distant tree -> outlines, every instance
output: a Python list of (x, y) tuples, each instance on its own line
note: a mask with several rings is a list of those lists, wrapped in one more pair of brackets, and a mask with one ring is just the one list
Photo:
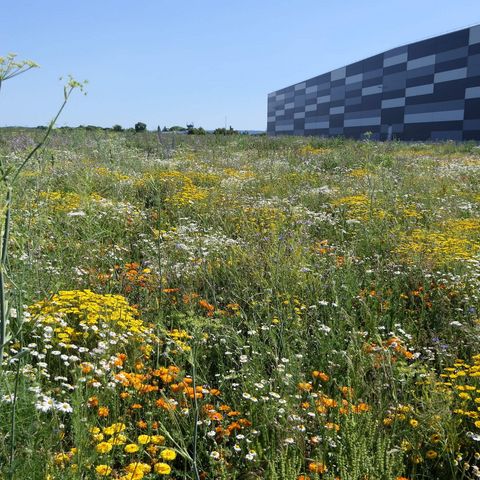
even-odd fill
[(164, 126), (162, 130), (162, 132), (167, 132), (168, 130), (166, 126)]
[(147, 125), (145, 123), (141, 122), (137, 122), (135, 125), (135, 131), (137, 132), (141, 132), (146, 131), (146, 129)]
[(238, 131), (234, 130), (230, 125), (229, 129), (223, 128), (218, 128), (214, 130), (214, 134), (219, 135), (229, 135), (238, 134)]
[(187, 127), (187, 134), (192, 135), (205, 135), (206, 133), (206, 131), (201, 127), (195, 128), (193, 124), (188, 124)]
[(40, 125), (36, 127), (36, 129), (41, 130), (46, 130), (47, 128), (47, 126), (41, 125)]
[(116, 132), (120, 132), (123, 131), (123, 127), (121, 125), (115, 124), (112, 128), (112, 130)]
[(169, 128), (168, 131), (172, 132), (177, 131), (184, 131), (188, 130), (184, 127), (180, 126), (173, 126)]

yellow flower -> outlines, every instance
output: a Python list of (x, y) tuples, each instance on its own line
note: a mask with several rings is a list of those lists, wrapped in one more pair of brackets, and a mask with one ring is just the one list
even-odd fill
[(419, 422), (417, 420), (413, 419), (411, 419), (409, 423), (410, 423), (410, 424), (413, 428), (417, 428), (419, 424)]
[(122, 423), (115, 423), (110, 426), (103, 429), (103, 433), (107, 435), (112, 435), (116, 433), (120, 433), (126, 429), (126, 425)]
[(176, 453), (174, 450), (170, 449), (166, 449), (161, 452), (161, 458), (167, 461), (171, 461), (175, 459), (176, 457)]
[(98, 453), (102, 453), (102, 454), (110, 452), (112, 448), (112, 446), (110, 443), (106, 442), (101, 442), (96, 446), (96, 450)]
[(57, 453), (54, 458), (54, 462), (59, 465), (70, 461), (70, 458), (67, 454), (63, 453)]
[(151, 472), (151, 468), (149, 464), (138, 462), (132, 462), (126, 467), (125, 468), (126, 471), (132, 473), (142, 472), (144, 474)]
[(438, 453), (436, 451), (432, 450), (428, 450), (426, 453), (426, 458), (429, 459), (435, 459), (438, 455)]
[(151, 442), (157, 445), (162, 445), (165, 441), (165, 437), (161, 435), (155, 435), (151, 436)]
[(159, 474), (160, 475), (167, 475), (171, 473), (171, 468), (168, 464), (159, 462), (161, 463), (159, 463), (155, 464), (154, 469), (155, 473)]
[(124, 450), (128, 453), (133, 453), (137, 452), (140, 448), (137, 444), (129, 444), (125, 446)]
[(142, 445), (143, 445), (147, 444), (151, 442), (151, 436), (147, 435), (141, 435), (139, 436), (138, 437), (138, 443)]
[(113, 436), (109, 439), (109, 443), (110, 443), (113, 445), (121, 445), (126, 443), (127, 438), (126, 436), (122, 434), (118, 434), (118, 435)]
[(103, 464), (99, 465), (95, 468), (96, 473), (101, 476), (108, 476), (111, 474), (112, 470), (112, 468), (107, 465)]

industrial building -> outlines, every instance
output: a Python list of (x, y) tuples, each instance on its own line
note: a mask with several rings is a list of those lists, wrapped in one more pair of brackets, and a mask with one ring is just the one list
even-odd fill
[(342, 136), (353, 138), (364, 138), (368, 131), (372, 139), (429, 140), (480, 140), (480, 25), (478, 25), (395, 48), (268, 94), (268, 110), (267, 131), (268, 135), (297, 135)]

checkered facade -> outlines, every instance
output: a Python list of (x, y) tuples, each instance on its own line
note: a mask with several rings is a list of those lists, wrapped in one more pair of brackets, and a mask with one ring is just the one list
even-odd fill
[(271, 135), (308, 135), (331, 136), (342, 135), (346, 137), (361, 138), (368, 132), (372, 132), (372, 138), (382, 140), (393, 138), (404, 140), (480, 140), (480, 25), (393, 49), (277, 91), (268, 95), (268, 115), (267, 132)]

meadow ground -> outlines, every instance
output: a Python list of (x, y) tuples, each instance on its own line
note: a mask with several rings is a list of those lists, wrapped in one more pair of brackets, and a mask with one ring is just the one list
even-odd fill
[[(55, 130), (47, 147), (24, 170), (13, 192), (6, 285), (10, 339), (0, 371), (0, 477), (20, 479), (296, 479), (363, 480), (473, 479), (480, 477), (480, 352), (479, 348), (480, 224), (480, 149), (472, 144), (412, 144), (237, 136), (177, 137), (175, 149), (169, 136), (160, 144), (155, 135), (78, 130)], [(2, 130), (0, 137), (2, 169), (22, 161), (35, 143), (36, 130)]]

